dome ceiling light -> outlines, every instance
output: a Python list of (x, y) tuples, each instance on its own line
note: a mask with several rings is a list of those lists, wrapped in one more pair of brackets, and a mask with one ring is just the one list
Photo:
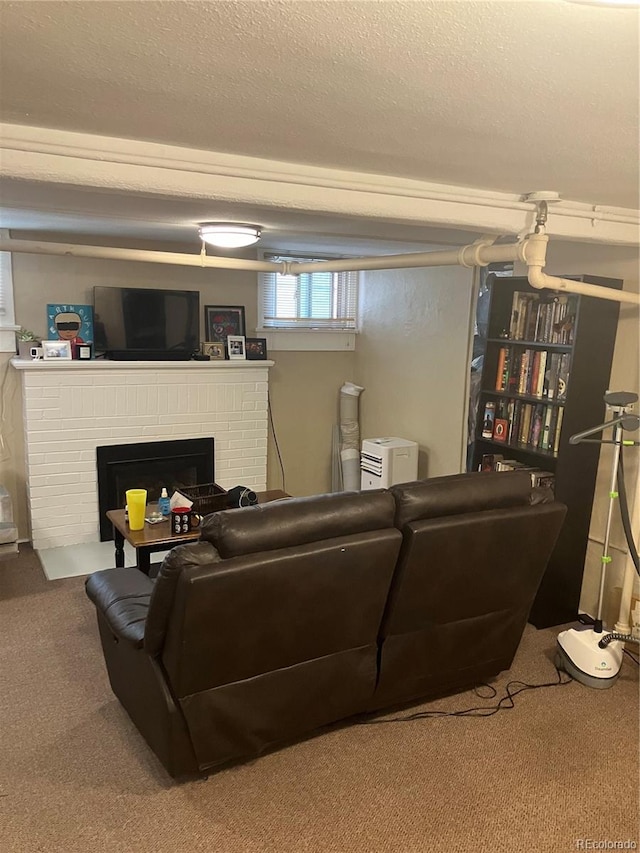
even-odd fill
[(202, 241), (217, 248), (230, 249), (244, 248), (256, 244), (261, 237), (261, 229), (257, 226), (243, 223), (223, 222), (207, 222), (199, 225), (199, 234)]

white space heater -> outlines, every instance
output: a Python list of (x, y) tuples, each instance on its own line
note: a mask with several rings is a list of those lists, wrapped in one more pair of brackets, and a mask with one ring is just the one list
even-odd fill
[(363, 440), (361, 452), (361, 490), (385, 488), (398, 483), (410, 482), (417, 479), (418, 461), (418, 446), (416, 442), (396, 437), (384, 437)]

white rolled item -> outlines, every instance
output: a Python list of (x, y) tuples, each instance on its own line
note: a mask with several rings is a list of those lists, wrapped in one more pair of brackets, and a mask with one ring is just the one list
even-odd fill
[(360, 454), (358, 450), (349, 448), (341, 451), (340, 456), (342, 465), (343, 481), (343, 489), (346, 491), (360, 490)]
[(342, 479), (343, 489), (348, 491), (360, 489), (360, 441), (359, 418), (359, 398), (363, 388), (350, 382), (345, 382), (340, 390), (340, 456), (342, 471)]

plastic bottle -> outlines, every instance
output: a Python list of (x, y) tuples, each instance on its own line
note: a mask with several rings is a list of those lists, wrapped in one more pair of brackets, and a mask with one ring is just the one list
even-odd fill
[(169, 516), (170, 512), (170, 499), (168, 495), (166, 487), (162, 487), (161, 495), (158, 501), (158, 509), (164, 517)]

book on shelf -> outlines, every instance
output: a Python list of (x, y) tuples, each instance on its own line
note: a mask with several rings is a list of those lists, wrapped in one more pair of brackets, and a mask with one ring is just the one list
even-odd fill
[(508, 433), (508, 420), (505, 418), (500, 418), (496, 417), (494, 420), (493, 439), (498, 442), (506, 442)]
[(518, 324), (518, 307), (520, 292), (518, 291), (514, 291), (512, 297), (512, 303), (509, 330), (509, 338), (513, 340), (516, 339), (516, 336)]
[(531, 466), (514, 459), (502, 459), (495, 463), (495, 471), (525, 471), (529, 472), (538, 471), (539, 469), (534, 466)]
[(567, 392), (570, 372), (570, 353), (564, 353), (560, 355), (558, 367), (557, 394), (557, 400), (565, 400)]
[(527, 389), (527, 395), (535, 396), (537, 392), (538, 375), (540, 367), (541, 351), (536, 349), (533, 353), (533, 358)]
[(528, 442), (535, 448), (537, 449), (540, 443), (543, 420), (543, 408), (541, 404), (537, 404), (533, 409), (531, 425)]
[(519, 442), (523, 444), (527, 443), (530, 432), (532, 413), (532, 404), (528, 403), (524, 403), (523, 408), (519, 437)]
[(550, 450), (550, 434), (551, 424), (554, 407), (546, 404), (544, 413), (544, 417), (540, 442), (540, 448), (544, 450)]
[(501, 346), (498, 355), (498, 362), (497, 367), (495, 388), (497, 391), (501, 391), (505, 390), (505, 363), (507, 359), (507, 352), (508, 348), (504, 346)]
[(480, 472), (499, 470), (497, 466), (501, 463), (504, 458), (502, 454), (482, 454), (481, 461), (479, 468)]
[(564, 407), (557, 407), (557, 419), (554, 432), (553, 441), (553, 448), (554, 452), (558, 452), (559, 448), (561, 430), (564, 411)]
[(553, 488), (555, 484), (555, 474), (552, 472), (537, 469), (530, 472), (532, 486), (537, 487), (549, 486)]
[(545, 396), (544, 391), (544, 383), (546, 367), (546, 362), (548, 354), (546, 350), (539, 350), (539, 358), (535, 389), (533, 395), (541, 398)]
[(493, 436), (493, 430), (495, 415), (495, 402), (491, 401), (488, 401), (485, 406), (481, 434), (483, 438), (491, 439)]
[(517, 348), (511, 352), (509, 361), (510, 365), (506, 388), (504, 390), (513, 394), (518, 393), (518, 386), (521, 366), (522, 350)]
[(526, 394), (526, 386), (529, 367), (530, 356), (531, 350), (526, 349), (521, 353), (520, 372), (518, 384), (518, 394)]

